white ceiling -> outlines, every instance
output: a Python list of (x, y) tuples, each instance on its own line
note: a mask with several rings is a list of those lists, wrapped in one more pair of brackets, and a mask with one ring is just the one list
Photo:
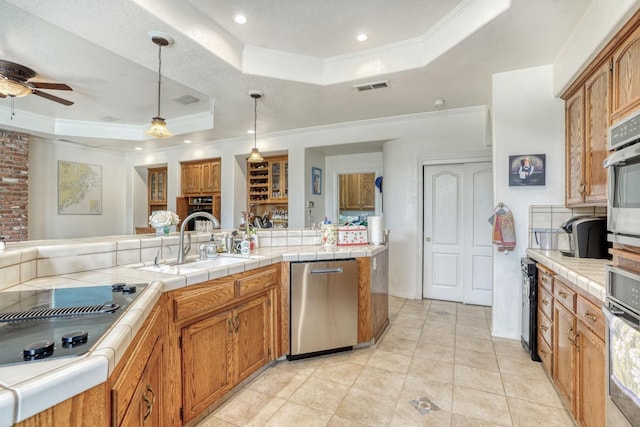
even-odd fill
[[(256, 89), (266, 94), (258, 105), (258, 134), (337, 123), (430, 111), (434, 110), (434, 100), (444, 98), (446, 109), (491, 104), (491, 75), (499, 72), (552, 63), (591, 0), (182, 0), (0, 0), (0, 58), (30, 67), (38, 73), (37, 80), (67, 83), (74, 92), (45, 91), (75, 102), (69, 108), (33, 95), (15, 99), (15, 117), (10, 119), (10, 99), (0, 99), (0, 127), (20, 129), (36, 134), (124, 152), (132, 151), (135, 146), (154, 148), (183, 144), (184, 138), (199, 142), (247, 136), (246, 131), (253, 128), (253, 101), (246, 92)], [(143, 140), (142, 132), (156, 112), (157, 48), (146, 35), (153, 30), (166, 32), (176, 43), (162, 50), (162, 115), (176, 136), (165, 140)], [(389, 88), (359, 93), (352, 87), (357, 84), (388, 79)], [(233, 14), (244, 13), (250, 22), (243, 26), (233, 23)], [(200, 101), (185, 106), (175, 100), (187, 94)], [(364, 31), (370, 38), (364, 43), (355, 42), (355, 35)]]

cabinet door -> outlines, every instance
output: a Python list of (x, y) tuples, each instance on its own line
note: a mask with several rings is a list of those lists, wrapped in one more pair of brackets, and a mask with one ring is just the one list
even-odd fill
[(201, 164), (200, 169), (200, 177), (201, 181), (200, 186), (200, 193), (208, 195), (214, 192), (220, 192), (220, 164), (217, 162), (206, 162)]
[(613, 99), (614, 97), (613, 110), (614, 116), (618, 118), (624, 116), (636, 108), (640, 103), (640, 26), (614, 51), (613, 58)]
[(559, 393), (571, 413), (575, 415), (575, 384), (576, 350), (574, 343), (577, 335), (575, 316), (561, 304), (557, 303), (554, 305), (553, 364), (553, 376), (554, 382)]
[(162, 371), (161, 367), (162, 347), (159, 339), (151, 352), (149, 360), (142, 377), (133, 395), (133, 399), (128, 408), (122, 420), (120, 426), (125, 427), (138, 427), (142, 426), (157, 427), (163, 427), (161, 410), (163, 406), (161, 400), (161, 394), (159, 393), (161, 385)]
[(360, 205), (362, 210), (375, 210), (375, 174), (371, 173), (367, 173), (365, 174), (360, 174), (359, 179), (359, 187)]
[(189, 420), (200, 413), (231, 388), (232, 375), (229, 362), (232, 354), (232, 337), (233, 329), (231, 311), (229, 310), (182, 328), (182, 366), (183, 388), (183, 404), (185, 421)]
[(182, 164), (182, 191), (183, 195), (196, 195), (200, 194), (201, 190), (201, 164)]
[(348, 179), (348, 175), (342, 174), (339, 177), (339, 190), (340, 210), (347, 210), (348, 202), (348, 185), (349, 181)]
[(258, 369), (266, 364), (270, 359), (270, 347), (272, 332), (272, 317), (270, 313), (270, 298), (268, 294), (264, 294), (237, 307), (233, 321), (236, 341), (234, 362), (236, 374), (236, 382), (243, 380)]
[(610, 67), (608, 62), (600, 67), (597, 71), (587, 82), (585, 86), (585, 165), (584, 163), (586, 185), (584, 201), (589, 204), (599, 204), (606, 205), (607, 197), (607, 172), (602, 163), (607, 156), (607, 136), (609, 124), (610, 102)]
[(221, 187), (221, 166), (219, 162), (215, 162), (211, 164), (211, 179), (210, 183), (209, 192), (220, 192), (221, 190), (220, 185)]
[(605, 427), (605, 396), (606, 392), (605, 375), (605, 342), (598, 337), (586, 326), (582, 322), (578, 322), (577, 354), (578, 356), (577, 389), (576, 419), (580, 425), (588, 427)]
[(581, 88), (570, 98), (565, 103), (566, 114), (565, 118), (566, 122), (566, 204), (568, 206), (583, 204), (583, 195), (585, 190), (585, 186), (583, 178), (584, 151), (584, 102), (583, 89)]

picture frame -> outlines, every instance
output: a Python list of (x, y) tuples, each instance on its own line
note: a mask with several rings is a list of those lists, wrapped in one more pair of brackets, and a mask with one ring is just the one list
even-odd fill
[(58, 160), (58, 167), (57, 187), (58, 193), (58, 215), (102, 215), (102, 166), (68, 161)]
[(542, 186), (546, 185), (546, 154), (525, 154), (523, 155), (517, 155), (509, 156), (509, 186)]
[(322, 170), (316, 167), (312, 167), (311, 172), (311, 189), (313, 195), (322, 195)]

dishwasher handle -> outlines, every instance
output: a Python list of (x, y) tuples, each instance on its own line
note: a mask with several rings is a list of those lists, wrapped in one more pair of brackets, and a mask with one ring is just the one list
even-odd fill
[(343, 269), (342, 267), (338, 267), (336, 268), (314, 269), (310, 270), (310, 274), (314, 275), (315, 274), (322, 274), (339, 273), (343, 273)]

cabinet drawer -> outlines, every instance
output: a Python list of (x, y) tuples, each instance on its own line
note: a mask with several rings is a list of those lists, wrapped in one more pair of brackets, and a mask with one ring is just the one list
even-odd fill
[(575, 313), (576, 301), (576, 293), (568, 287), (563, 284), (556, 278), (554, 285), (553, 294), (557, 302), (559, 302), (562, 304), (573, 313)]
[(544, 288), (547, 292), (552, 293), (553, 283), (553, 276), (546, 271), (541, 269), (539, 265), (538, 270), (538, 281), (539, 287), (540, 287)]
[(544, 288), (540, 288), (538, 295), (538, 307), (540, 311), (542, 311), (547, 318), (551, 319), (553, 311), (553, 299), (551, 293), (546, 291)]
[(543, 367), (547, 373), (551, 377), (552, 375), (552, 369), (553, 363), (552, 365), (553, 354), (550, 347), (540, 333), (538, 336), (538, 355), (542, 362)]
[(237, 280), (239, 287), (239, 295), (240, 297), (269, 288), (278, 284), (279, 276), (279, 268), (278, 264), (273, 266), (270, 266), (258, 271), (257, 273), (248, 275), (242, 278)]
[(538, 310), (538, 335), (543, 338), (546, 342), (549, 347), (553, 341), (553, 325), (551, 321), (548, 317), (544, 315), (542, 311)]
[(579, 295), (577, 301), (577, 306), (576, 315), (579, 321), (586, 325), (590, 329), (600, 338), (604, 340), (605, 326), (605, 320), (603, 312), (597, 307)]
[(205, 285), (196, 290), (190, 289), (182, 295), (180, 294), (174, 297), (174, 320), (179, 321), (205, 313), (214, 310), (223, 305), (232, 301), (235, 297), (234, 292), (235, 288), (233, 280), (209, 285)]

